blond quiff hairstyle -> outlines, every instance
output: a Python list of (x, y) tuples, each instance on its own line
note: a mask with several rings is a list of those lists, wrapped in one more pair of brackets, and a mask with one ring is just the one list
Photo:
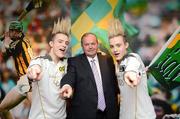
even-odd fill
[(117, 36), (123, 36), (124, 38), (125, 34), (121, 23), (119, 20), (119, 19), (113, 18), (115, 19), (110, 20), (108, 30), (108, 38), (110, 39)]
[(52, 32), (52, 36), (53, 36), (58, 33), (62, 33), (68, 36), (69, 38), (70, 35), (71, 21), (69, 17), (64, 17), (66, 18), (62, 18), (60, 21), (59, 17), (57, 23), (55, 21), (54, 24)]

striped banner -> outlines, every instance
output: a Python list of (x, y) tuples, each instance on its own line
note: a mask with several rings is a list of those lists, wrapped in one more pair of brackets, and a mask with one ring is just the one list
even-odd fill
[(80, 41), (81, 36), (85, 33), (87, 32), (91, 32), (96, 34), (98, 38), (100, 44), (100, 48), (101, 50), (106, 52), (109, 49), (107, 32), (108, 24), (109, 20), (110, 20), (114, 17), (119, 17), (126, 31), (126, 27), (128, 27), (128, 28), (131, 33), (132, 34), (137, 33), (137, 30), (136, 30), (125, 22), (123, 12), (125, 5), (126, 0), (94, 0), (90, 6), (84, 11), (74, 23), (71, 28), (72, 36), (71, 44), (72, 56), (76, 55), (83, 52), (82, 51)]

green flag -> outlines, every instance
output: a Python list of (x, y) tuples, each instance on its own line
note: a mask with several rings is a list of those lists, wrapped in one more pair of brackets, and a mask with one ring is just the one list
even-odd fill
[(178, 28), (170, 38), (160, 51), (155, 57), (152, 61), (149, 66), (150, 73), (152, 73), (152, 74), (157, 81), (162, 84), (165, 88), (170, 89), (172, 89), (176, 87), (180, 86), (180, 27), (178, 27)]

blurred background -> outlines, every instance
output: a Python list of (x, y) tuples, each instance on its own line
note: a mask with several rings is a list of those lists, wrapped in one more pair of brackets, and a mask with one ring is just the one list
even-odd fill
[[(168, 39), (180, 24), (180, 0), (126, 0), (126, 5), (124, 13), (124, 16), (127, 23), (132, 25), (137, 30), (136, 34), (132, 35), (129, 39), (130, 39), (130, 47), (132, 51), (139, 54), (147, 67), (151, 61)], [(44, 7), (39, 9), (35, 9), (29, 12), (23, 20), (22, 20), (24, 28), (24, 33), (28, 35), (30, 38), (34, 54), (37, 56), (42, 55), (48, 52), (49, 48), (48, 44), (48, 40), (51, 32), (54, 21), (60, 17), (71, 16), (72, 24), (74, 23), (81, 14), (94, 0), (47, 0), (49, 4)], [(149, 73), (148, 78), (149, 94), (150, 94), (154, 105), (157, 116), (157, 119), (161, 119), (166, 114), (176, 114), (180, 113), (180, 86), (172, 90), (167, 90), (161, 86)], [(31, 0), (0, 0), (0, 35), (4, 34), (4, 32), (8, 31), (8, 27), (11, 20), (16, 20), (22, 11), (28, 4)], [(6, 59), (2, 59), (2, 53), (0, 50), (0, 99), (2, 100), (7, 93), (16, 85), (17, 77), (15, 71), (14, 64), (12, 58)], [(24, 102), (11, 110), (15, 119), (27, 119), (29, 111), (30, 105), (28, 102)], [(0, 40), (0, 48), (2, 47), (2, 43)], [(69, 57), (71, 54), (71, 50), (69, 50)], [(4, 118), (1, 116), (0, 114), (0, 118)]]

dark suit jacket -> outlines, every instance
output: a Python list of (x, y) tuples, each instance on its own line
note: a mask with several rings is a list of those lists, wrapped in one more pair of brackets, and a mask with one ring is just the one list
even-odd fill
[[(96, 119), (96, 115), (98, 98), (97, 90), (95, 81), (91, 67), (85, 54), (81, 54), (81, 55), (71, 58), (68, 59), (68, 65), (67, 74), (62, 78), (61, 83), (61, 87), (65, 84), (69, 84), (74, 90), (74, 92), (69, 109), (68, 114), (68, 118), (73, 119)], [(100, 67), (104, 93), (105, 97), (106, 107), (106, 114), (108, 118), (109, 119), (114, 119), (118, 118), (118, 113), (117, 94), (119, 93), (116, 76), (115, 73), (115, 68), (112, 57), (105, 55), (98, 54), (98, 58)]]

